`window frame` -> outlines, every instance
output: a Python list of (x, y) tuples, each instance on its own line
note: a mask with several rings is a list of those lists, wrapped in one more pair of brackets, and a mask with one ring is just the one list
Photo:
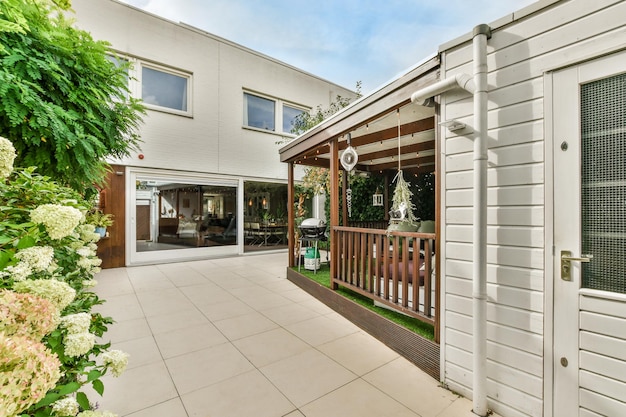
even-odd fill
[[(283, 131), (283, 127), (285, 106), (304, 112), (309, 112), (310, 108), (293, 102), (243, 88), (242, 93), (242, 128), (281, 136), (296, 137), (293, 133)], [(272, 130), (251, 126), (246, 123), (247, 101), (245, 97), (247, 95), (271, 101), (274, 103), (274, 129)]]
[[(141, 100), (144, 106), (148, 109), (190, 117), (193, 115), (191, 92), (192, 92), (192, 74), (153, 63), (144, 61), (138, 59), (136, 67), (137, 90), (135, 96), (135, 97)], [(143, 69), (144, 67), (154, 71), (158, 71), (167, 74), (177, 76), (186, 80), (186, 110), (181, 110), (169, 107), (148, 103), (143, 100)]]

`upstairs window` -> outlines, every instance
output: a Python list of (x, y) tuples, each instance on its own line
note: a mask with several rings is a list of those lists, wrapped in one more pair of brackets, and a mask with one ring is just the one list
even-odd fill
[(182, 74), (178, 74), (173, 72), (142, 65), (141, 70), (141, 96), (147, 107), (158, 107), (185, 114), (190, 114), (189, 98), (188, 94), (190, 81), (190, 77)]
[(244, 92), (244, 106), (243, 123), (244, 127), (257, 129), (274, 132), (278, 134), (291, 134), (294, 126), (294, 121), (297, 116), (307, 111), (302, 107), (287, 103), (282, 100), (262, 96), (246, 92)]
[(283, 107), (282, 130), (283, 133), (288, 133), (293, 134), (294, 122), (297, 117), (305, 112), (305, 110), (288, 105), (284, 104)]
[(266, 130), (275, 131), (276, 114), (275, 107), (275, 101), (270, 99), (265, 98), (247, 93), (244, 93), (244, 125), (250, 127)]

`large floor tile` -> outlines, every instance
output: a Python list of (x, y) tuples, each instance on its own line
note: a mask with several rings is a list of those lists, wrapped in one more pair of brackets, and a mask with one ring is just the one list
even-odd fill
[(165, 359), (185, 354), (227, 342), (227, 340), (221, 332), (212, 324), (207, 322), (203, 324), (193, 326), (154, 335), (156, 342), (162, 355)]
[(108, 270), (104, 270), (96, 275), (94, 278), (98, 283), (94, 290), (99, 296), (105, 299), (112, 296), (127, 294), (134, 294), (134, 289), (127, 275), (118, 273), (117, 274), (107, 273), (110, 269)]
[(189, 417), (180, 399), (176, 398), (147, 408), (137, 412), (127, 415), (127, 417)]
[(106, 342), (116, 343), (153, 335), (148, 323), (144, 317), (134, 319), (121, 321), (117, 321), (108, 326), (107, 332), (103, 335), (102, 340)]
[(230, 344), (226, 343), (165, 360), (176, 387), (179, 393), (183, 394), (188, 393), (249, 371), (254, 369), (253, 365), (234, 347)]
[(140, 293), (146, 291), (153, 291), (174, 288), (174, 286), (171, 282), (158, 268), (158, 266), (153, 265), (151, 266), (144, 266), (128, 268), (127, 267), (129, 278), (136, 293)]
[(232, 294), (215, 284), (211, 283), (204, 284), (182, 287), (179, 289), (195, 306), (200, 306), (223, 303), (233, 301), (237, 300)]
[(214, 325), (231, 341), (267, 331), (278, 327), (278, 325), (261, 314), (256, 312), (214, 322)]
[(285, 328), (313, 346), (317, 346), (341, 338), (357, 331), (353, 326), (343, 325), (325, 316), (319, 316), (311, 319), (302, 321), (285, 326)]
[(440, 386), (438, 382), (403, 358), (399, 358), (363, 376), (363, 379), (389, 395), (393, 396), (400, 402), (418, 414), (425, 417), (435, 416), (451, 405), (453, 401), (457, 399), (456, 395)]
[(178, 393), (163, 362), (158, 362), (126, 370), (118, 379), (108, 375), (102, 378), (105, 388), (104, 396), (102, 397), (92, 391), (88, 395), (91, 401), (99, 403), (99, 410), (107, 410), (122, 416), (145, 409), (168, 400), (178, 398)]
[(205, 317), (203, 313), (194, 306), (190, 306), (186, 309), (166, 314), (156, 315), (148, 317), (147, 320), (151, 329), (154, 334), (158, 334), (165, 333), (207, 323), (209, 320)]
[(182, 399), (190, 417), (206, 417), (210, 416), (221, 417), (282, 417), (295, 409), (294, 405), (289, 401), (256, 369), (193, 392), (183, 395)]
[(308, 417), (421, 417), (393, 399), (360, 379), (352, 382), (302, 407), (301, 411)]
[(399, 357), (399, 355), (379, 341), (370, 335), (363, 332), (358, 332), (319, 346), (318, 349), (353, 372), (358, 375), (363, 375)]
[(261, 372), (292, 402), (299, 407), (329, 393), (355, 379), (356, 375), (332, 360), (315, 349), (310, 349), (301, 353), (260, 368)]
[(128, 354), (129, 356), (127, 369), (130, 369), (157, 362), (162, 362), (163, 359), (155, 341), (152, 335), (141, 338), (134, 339), (127, 341), (118, 343), (112, 346), (112, 349), (122, 350)]
[(185, 264), (163, 264), (158, 266), (163, 273), (174, 285), (178, 287), (201, 284), (208, 282), (208, 279), (202, 274), (190, 266)]
[(198, 305), (197, 308), (212, 322), (231, 318), (255, 312), (250, 306), (239, 300), (235, 300), (205, 305)]
[(268, 309), (262, 311), (262, 314), (266, 316), (281, 326), (292, 324), (317, 317), (319, 317), (318, 313), (308, 308), (296, 303), (292, 303)]
[(138, 300), (136, 294), (123, 294), (125, 295), (113, 296), (106, 298), (103, 304), (95, 306), (92, 311), (99, 312), (106, 317), (112, 317), (117, 322), (121, 322), (127, 320), (131, 320), (144, 318), (144, 313)]
[(136, 294), (139, 300), (146, 317), (167, 314), (193, 308), (192, 302), (177, 288), (170, 288), (157, 291), (144, 292)]
[(281, 360), (308, 350), (310, 346), (292, 334), (281, 328), (272, 330), (251, 336), (237, 340), (232, 343), (257, 367), (262, 367), (271, 363)]

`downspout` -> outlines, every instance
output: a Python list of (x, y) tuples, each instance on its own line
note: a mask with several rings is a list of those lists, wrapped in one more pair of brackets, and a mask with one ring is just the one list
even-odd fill
[(486, 388), (487, 384), (487, 352), (486, 334), (487, 320), (487, 256), (487, 158), (488, 126), (487, 39), (492, 35), (489, 25), (482, 24), (475, 27), (473, 33), (474, 79), (475, 88), (474, 97), (474, 160), (473, 221), (474, 225), (473, 232), (473, 318), (473, 412), (480, 416), (486, 416), (488, 412)]
[(491, 30), (488, 25), (482, 24), (475, 27), (473, 31), (473, 78), (465, 74), (460, 74), (442, 80), (411, 95), (411, 101), (421, 105), (428, 105), (430, 98), (455, 88), (461, 88), (473, 94), (474, 112), (474, 136), (473, 165), (474, 174), (473, 193), (473, 294), (473, 412), (481, 417), (488, 414), (486, 389), (487, 383), (486, 362), (486, 310), (487, 294), (486, 290), (487, 214), (487, 110), (488, 91), (487, 76), (487, 39), (491, 37)]

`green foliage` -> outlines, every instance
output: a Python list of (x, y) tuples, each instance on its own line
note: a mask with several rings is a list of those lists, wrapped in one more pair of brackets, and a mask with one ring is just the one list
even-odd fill
[(413, 194), (413, 201), (415, 208), (414, 212), (417, 217), (423, 220), (435, 220), (435, 175), (432, 173), (424, 173), (426, 174), (421, 174), (411, 180), (411, 190)]
[[(32, 223), (31, 211), (40, 206), (50, 204), (72, 207), (86, 213), (91, 203), (85, 200), (74, 190), (60, 185), (49, 178), (35, 173), (33, 168), (22, 170), (15, 170), (7, 180), (0, 181), (0, 289), (12, 289), (16, 279), (10, 269), (21, 262), (18, 252), (36, 246), (52, 247), (54, 255), (52, 265), (46, 270), (32, 270), (26, 280), (56, 280), (64, 282), (76, 291), (75, 299), (61, 311), (61, 316), (86, 312), (90, 318), (88, 332), (96, 337), (102, 337), (113, 320), (91, 310), (105, 301), (90, 290), (94, 275), (99, 271), (100, 260), (95, 256), (97, 234), (90, 235), (80, 230), (82, 224), (72, 233), (59, 239), (53, 239), (49, 236), (45, 225)], [(53, 416), (52, 405), (56, 400), (74, 395), (82, 409), (87, 410), (93, 408), (85, 394), (78, 391), (84, 386), (89, 384), (97, 393), (102, 394), (104, 389), (101, 377), (107, 373), (109, 366), (96, 359), (109, 350), (110, 343), (95, 343), (88, 352), (77, 356), (68, 356), (65, 351), (68, 329), (61, 326), (43, 338), (42, 343), (60, 359), (62, 375), (55, 388), (47, 392), (45, 397), (19, 415), (23, 417)]]
[(113, 214), (104, 214), (101, 210), (97, 209), (92, 209), (87, 213), (86, 218), (86, 223), (91, 224), (97, 227), (103, 227), (105, 228), (111, 226), (113, 223)]
[(3, 0), (0, 5), (0, 44), (3, 48), (0, 54), (0, 135), (12, 140), (18, 154), (15, 165), (26, 166), (37, 166), (39, 172), (82, 192), (103, 181), (107, 166), (105, 157), (121, 158), (127, 156), (136, 149), (140, 141), (137, 131), (144, 109), (138, 101), (129, 97), (127, 83), (127, 68), (118, 67), (107, 58), (109, 43), (93, 40), (89, 33), (76, 29), (64, 16), (61, 8), (55, 2), (48, 0)]
[[(319, 104), (313, 112), (308, 112), (302, 113), (296, 117), (293, 123), (293, 127), (290, 133), (298, 135), (314, 127), (332, 115), (338, 112), (349, 105), (353, 101), (349, 98), (338, 95), (328, 108), (324, 109)], [(361, 81), (357, 81), (355, 90), (357, 99), (361, 97)]]

